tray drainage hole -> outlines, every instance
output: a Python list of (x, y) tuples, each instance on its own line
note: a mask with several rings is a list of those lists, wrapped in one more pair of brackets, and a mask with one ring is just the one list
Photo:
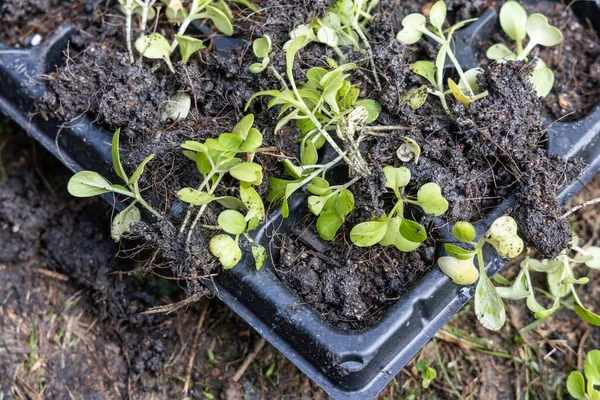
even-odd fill
[(349, 372), (359, 371), (363, 369), (365, 365), (363, 357), (359, 355), (348, 355), (343, 357), (342, 361), (340, 363), (340, 368), (341, 368)]

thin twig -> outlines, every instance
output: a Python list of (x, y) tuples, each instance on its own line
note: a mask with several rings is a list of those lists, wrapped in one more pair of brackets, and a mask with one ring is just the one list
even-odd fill
[(236, 383), (240, 380), (247, 369), (257, 356), (264, 346), (267, 341), (261, 337), (252, 353), (247, 357), (231, 379)]
[(193, 369), (193, 366), (196, 354), (199, 338), (202, 331), (202, 327), (206, 318), (207, 313), (209, 306), (207, 305), (202, 312), (199, 318), (197, 326), (191, 353), (187, 368), (186, 379), (184, 386), (183, 392), (184, 396), (187, 395)]
[(569, 216), (585, 207), (599, 203), (600, 203), (600, 197), (597, 198), (593, 199), (592, 199), (585, 202), (574, 207), (567, 212), (560, 217), (562, 218), (566, 218)]

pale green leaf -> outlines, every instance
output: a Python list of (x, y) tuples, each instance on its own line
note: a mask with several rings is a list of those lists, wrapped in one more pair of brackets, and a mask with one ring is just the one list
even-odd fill
[(111, 237), (115, 242), (119, 242), (123, 235), (123, 234), (131, 232), (130, 228), (131, 224), (141, 221), (141, 217), (139, 209), (135, 205), (135, 203), (131, 203), (127, 208), (116, 215), (113, 220), (111, 226)]
[(242, 252), (237, 243), (228, 235), (221, 234), (212, 238), (209, 244), (209, 250), (213, 256), (217, 257), (224, 269), (229, 269), (238, 264), (242, 256)]
[(79, 197), (91, 197), (113, 191), (113, 185), (103, 177), (97, 173), (92, 171), (81, 171), (71, 177), (68, 183), (67, 190), (72, 196)]
[(246, 221), (243, 215), (239, 212), (235, 210), (225, 210), (219, 214), (218, 221), (219, 226), (226, 232), (232, 234), (237, 235), (241, 234), (245, 231), (246, 227)]
[(198, 50), (206, 48), (201, 40), (196, 38), (191, 37), (182, 35), (174, 35), (179, 45), (180, 52), (182, 59), (182, 63), (186, 64), (190, 57)]

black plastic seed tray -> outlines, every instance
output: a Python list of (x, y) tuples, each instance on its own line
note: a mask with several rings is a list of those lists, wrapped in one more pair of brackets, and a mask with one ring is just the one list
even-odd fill
[[(271, 251), (264, 268), (256, 273), (250, 254), (234, 269), (219, 274), (213, 282), (206, 282), (216, 295), (330, 395), (335, 399), (370, 399), (376, 396), (399, 371), (474, 294), (474, 287), (456, 286), (436, 268), (427, 274), (412, 291), (393, 305), (375, 326), (361, 332), (345, 332), (332, 327), (274, 276), (272, 266), (278, 262), (277, 236), (272, 233), (289, 231), (302, 215), (303, 199), (297, 196), (290, 204), (291, 218), (283, 219), (278, 211), (273, 213), (258, 232), (257, 239)], [(112, 133), (84, 117), (63, 126), (56, 120), (46, 120), (35, 112), (34, 102), (44, 94), (44, 85), (40, 77), (60, 65), (72, 28), (63, 26), (50, 38), (35, 48), (13, 49), (0, 45), (0, 110), (12, 118), (74, 172), (84, 169), (93, 170), (112, 178), (110, 147)], [(548, 150), (565, 158), (582, 157), (588, 165), (581, 177), (558, 194), (563, 202), (583, 187), (600, 168), (600, 107), (596, 107), (589, 116), (574, 123), (553, 123), (548, 132)], [(477, 61), (471, 49), (498, 27), (495, 11), (488, 11), (478, 21), (460, 32), (456, 39), (456, 52), (466, 67), (473, 67)], [(572, 7), (581, 18), (589, 19), (600, 29), (600, 7), (594, 2), (577, 2)], [(477, 227), (479, 233), (512, 204), (510, 196)], [(493, 275), (506, 263), (486, 248), (487, 272)], [(439, 219), (438, 224), (443, 239), (450, 236), (444, 221)]]

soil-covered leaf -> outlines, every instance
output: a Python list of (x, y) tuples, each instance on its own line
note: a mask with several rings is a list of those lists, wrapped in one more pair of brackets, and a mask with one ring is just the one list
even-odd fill
[(114, 241), (117, 242), (122, 238), (123, 234), (131, 232), (130, 226), (134, 223), (141, 221), (141, 215), (139, 209), (135, 205), (135, 203), (131, 203), (127, 208), (116, 215), (113, 220), (111, 226), (111, 236)]

